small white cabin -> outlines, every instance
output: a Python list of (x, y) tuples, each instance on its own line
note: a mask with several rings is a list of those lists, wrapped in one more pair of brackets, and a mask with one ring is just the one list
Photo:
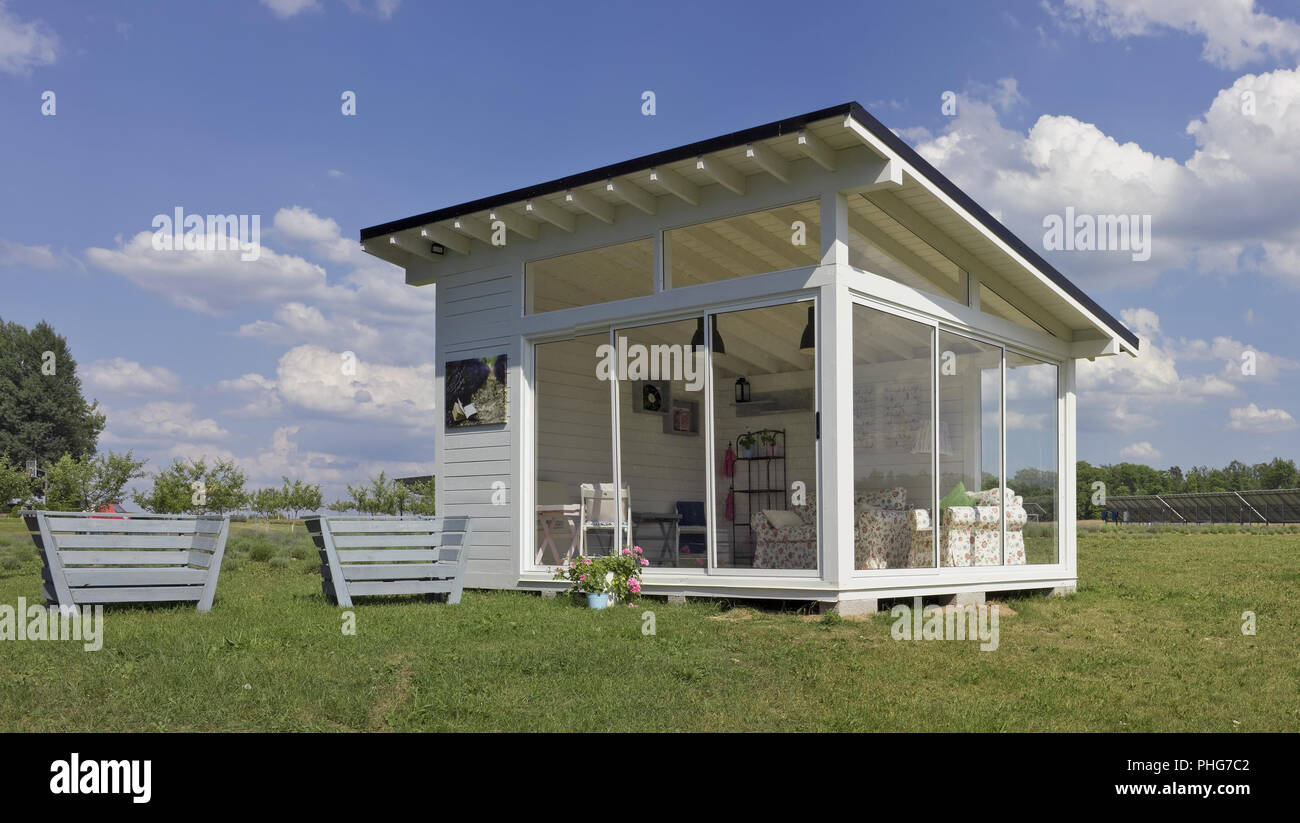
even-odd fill
[(1076, 585), (1075, 360), (1138, 352), (1136, 336), (854, 102), (363, 230), (366, 251), (404, 268), (411, 288), (436, 288), (437, 463), (438, 514), (475, 518), (468, 586), (549, 591), (555, 566), (576, 557), (639, 544), (652, 565), (643, 573), (646, 594), (807, 600), (850, 611), (873, 609), (881, 598), (1032, 589), (1070, 590)]

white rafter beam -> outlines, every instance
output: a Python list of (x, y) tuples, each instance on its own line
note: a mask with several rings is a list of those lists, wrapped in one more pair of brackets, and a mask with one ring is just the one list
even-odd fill
[(576, 232), (576, 216), (545, 200), (539, 199), (528, 201), (525, 206), (525, 212), (571, 233)]
[(673, 170), (666, 168), (654, 168), (649, 171), (649, 180), (680, 199), (692, 205), (699, 205), (699, 187)]
[(467, 216), (454, 219), (450, 224), (453, 230), (491, 246), (491, 227), (485, 222), (476, 218)]
[(745, 195), (745, 176), (735, 168), (725, 164), (715, 158), (707, 158), (701, 156), (696, 159), (696, 169), (703, 172), (715, 181), (736, 194)]
[(420, 237), (404, 234), (395, 234), (388, 237), (389, 246), (402, 250), (423, 260), (436, 261), (441, 257), (431, 252), (429, 242)]
[(799, 130), (797, 137), (797, 148), (827, 171), (834, 171), (836, 167), (835, 154), (834, 150), (820, 138), (816, 135), (806, 130)]
[(471, 243), (469, 238), (459, 234), (441, 225), (430, 225), (423, 227), (420, 231), (420, 236), (431, 243), (437, 243), (451, 250), (463, 255), (470, 255)]
[(615, 219), (615, 211), (613, 205), (581, 189), (574, 189), (566, 192), (565, 200), (585, 212), (608, 224), (613, 224)]
[(790, 170), (789, 163), (769, 146), (759, 143), (753, 143), (746, 146), (746, 157), (752, 160), (761, 168), (784, 183), (788, 183), (790, 179)]
[(488, 216), (489, 224), (497, 220), (501, 220), (509, 231), (516, 233), (528, 239), (537, 239), (540, 229), (539, 223), (533, 219), (520, 215), (516, 212), (504, 208), (490, 211)]
[(606, 191), (612, 193), (624, 201), (647, 214), (655, 215), (657, 207), (657, 202), (655, 196), (636, 185), (626, 181), (609, 180), (606, 184)]

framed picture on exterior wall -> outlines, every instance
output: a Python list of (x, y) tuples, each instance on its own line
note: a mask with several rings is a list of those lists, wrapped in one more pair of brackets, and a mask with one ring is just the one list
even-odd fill
[(699, 405), (697, 401), (677, 400), (672, 400), (664, 424), (664, 432), (668, 433), (691, 436), (699, 434)]
[(670, 403), (670, 384), (665, 381), (638, 381), (633, 396), (633, 411), (641, 413), (664, 415), (668, 414)]
[(501, 354), (496, 356), (447, 362), (445, 372), (445, 423), (448, 428), (501, 424), (506, 423), (507, 407), (507, 354)]

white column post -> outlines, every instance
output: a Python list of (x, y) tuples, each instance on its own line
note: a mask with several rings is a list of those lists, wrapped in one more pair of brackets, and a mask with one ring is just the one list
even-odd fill
[[(842, 586), (849, 581), (854, 565), (852, 388), (853, 384), (852, 333), (852, 303), (847, 285), (841, 282), (842, 271), (837, 271), (836, 283), (822, 286), (817, 310), (819, 410), (821, 416), (820, 461), (821, 470), (818, 492), (823, 579)], [(821, 199), (821, 241), (822, 265), (839, 267), (848, 266), (848, 204), (845, 194), (835, 191), (824, 193)]]
[(1058, 504), (1058, 516), (1061, 558), (1069, 577), (1077, 578), (1077, 480), (1076, 476), (1077, 454), (1076, 431), (1077, 404), (1076, 385), (1076, 360), (1066, 358), (1061, 369), (1061, 431), (1060, 435), (1062, 463), (1058, 473), (1061, 499)]

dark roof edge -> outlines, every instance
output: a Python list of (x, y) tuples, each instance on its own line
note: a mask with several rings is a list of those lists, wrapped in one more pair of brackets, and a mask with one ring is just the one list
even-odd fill
[(1048, 262), (941, 173), (891, 130), (885, 126), (855, 101), (848, 104), (853, 117), (938, 187), (942, 191), (993, 233), (1095, 315), (1137, 351), (1139, 344), (1138, 337)]
[(365, 228), (360, 231), (360, 242), (440, 221), (586, 185), (650, 168), (795, 132), (809, 124), (835, 116), (850, 115), (1005, 243), (1091, 312), (1136, 351), (1139, 345), (1138, 337), (924, 159), (917, 152), (858, 103), (854, 101), (651, 154), (524, 188)]

